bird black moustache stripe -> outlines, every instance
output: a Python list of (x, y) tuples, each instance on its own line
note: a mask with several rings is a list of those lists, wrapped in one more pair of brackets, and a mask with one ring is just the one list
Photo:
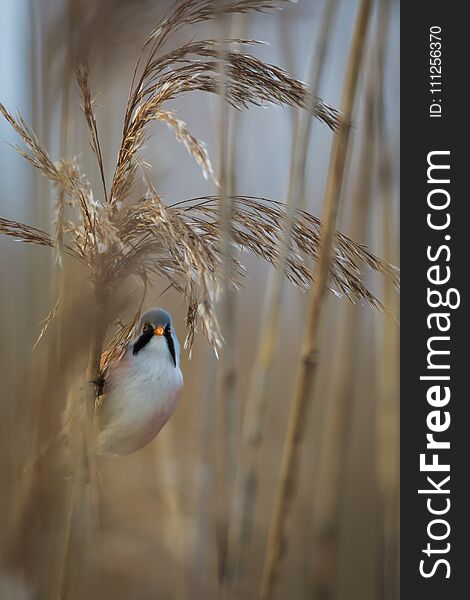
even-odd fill
[(154, 334), (152, 329), (151, 328), (147, 331), (143, 332), (135, 343), (133, 349), (133, 354), (136, 355), (152, 338)]
[[(152, 338), (154, 334), (151, 328), (149, 331), (143, 332), (135, 343), (133, 349), (133, 354), (136, 355)], [(174, 342), (171, 333), (171, 329), (167, 326), (164, 331), (164, 335), (166, 339), (168, 347), (174, 365), (176, 368), (176, 355)]]
[(164, 333), (168, 346), (170, 353), (172, 357), (175, 368), (176, 368), (176, 358), (175, 347), (172, 335), (171, 334), (171, 330), (169, 326), (168, 325), (165, 329)]

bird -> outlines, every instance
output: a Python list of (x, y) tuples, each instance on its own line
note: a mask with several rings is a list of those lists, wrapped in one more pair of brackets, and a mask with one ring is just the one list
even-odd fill
[(171, 315), (162, 308), (153, 308), (144, 313), (137, 328), (136, 335), (128, 344), (120, 358), (113, 361), (109, 364), (105, 381), (103, 385), (103, 397), (96, 410), (97, 427), (96, 432), (96, 448), (98, 454), (119, 456), (132, 453), (142, 448), (154, 439), (173, 414), (182, 395), (183, 387), (183, 377), (180, 367), (180, 345), (173, 327)]

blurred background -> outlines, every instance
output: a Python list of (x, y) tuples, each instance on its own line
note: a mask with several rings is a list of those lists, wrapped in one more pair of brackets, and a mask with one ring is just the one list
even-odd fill
[[(398, 300), (390, 282), (371, 275), (366, 284), (390, 308), (389, 315), (329, 293), (322, 322), (318, 374), (303, 441), (299, 483), (287, 523), (287, 543), (273, 598), (365, 600), (398, 598)], [(213, 599), (224, 597), (220, 581), (220, 523), (228, 520), (219, 459), (225, 442), (219, 386), (220, 362), (201, 333), (197, 336), (191, 359), (183, 351), (184, 397), (174, 417), (151, 445), (128, 457), (102, 460), (100, 520), (89, 540), (74, 539), (76, 557), (85, 552), (88, 560), (78, 561), (64, 597), (127, 600)], [(55, 446), (32, 468), (27, 467), (58, 429), (68, 390), (60, 375), (63, 348), (52, 327), (33, 350), (44, 320), (56, 302), (58, 285), (75, 286), (80, 297), (80, 275), (72, 275), (58, 283), (55, 256), (51, 250), (0, 237), (0, 599), (59, 598), (67, 524), (65, 490), (70, 483)], [(88, 54), (106, 172), (114, 169), (132, 71), (142, 43), (171, 2), (156, 0), (3, 0), (0, 24), (0, 101), (13, 113), (17, 108), (55, 159), (76, 157), (96, 190), (100, 178), (88, 145), (88, 134), (79, 104), (74, 77), (76, 56)], [(399, 103), (399, 3), (375, 1), (371, 13), (337, 229), (398, 265)], [(251, 539), (242, 548), (243, 564), (234, 598), (255, 599), (258, 593), (293, 388), (305, 324), (307, 294), (286, 282), (283, 289), (279, 339), (269, 390)], [(296, 109), (269, 107), (230, 113), (233, 120), (233, 192), (286, 200)], [(230, 17), (231, 35), (267, 41), (252, 53), (306, 81), (311, 57), (319, 38), (325, 2), (318, 0), (284, 4), (282, 11)], [(0, 215), (50, 231), (54, 198), (50, 185), (7, 144), (19, 143), (14, 132), (3, 119), (0, 123)], [(248, 272), (243, 288), (235, 297), (235, 329), (236, 401), (240, 424), (254, 364), (270, 267), (245, 251), (240, 257)], [(164, 124), (156, 123), (145, 149), (155, 187), (168, 204), (215, 191)], [(319, 95), (332, 106), (339, 107), (358, 1), (339, 0), (332, 20)], [(309, 143), (305, 178), (307, 211), (321, 217), (333, 133), (323, 125), (314, 121)], [(171, 109), (187, 122), (195, 136), (205, 141), (217, 168), (219, 99), (197, 92), (171, 102)], [(179, 340), (185, 339), (185, 309), (178, 295), (157, 280), (147, 295), (144, 308), (159, 305), (171, 310)], [(171, 43), (218, 37), (217, 22), (196, 24), (178, 33)], [(79, 310), (68, 326), (87, 329)]]

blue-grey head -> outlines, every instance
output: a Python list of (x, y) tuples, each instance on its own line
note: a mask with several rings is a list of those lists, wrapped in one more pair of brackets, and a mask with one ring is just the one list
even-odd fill
[(160, 308), (153, 308), (146, 312), (141, 318), (136, 341), (134, 342), (132, 351), (135, 356), (147, 345), (154, 336), (159, 336), (165, 338), (171, 359), (176, 368), (179, 364), (179, 360), (180, 348), (178, 340), (173, 328), (171, 314)]

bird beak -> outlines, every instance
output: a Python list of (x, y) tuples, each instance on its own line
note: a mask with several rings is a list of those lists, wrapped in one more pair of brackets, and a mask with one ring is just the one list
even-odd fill
[(163, 336), (164, 334), (164, 328), (161, 326), (157, 326), (154, 330), (154, 335), (159, 336)]

